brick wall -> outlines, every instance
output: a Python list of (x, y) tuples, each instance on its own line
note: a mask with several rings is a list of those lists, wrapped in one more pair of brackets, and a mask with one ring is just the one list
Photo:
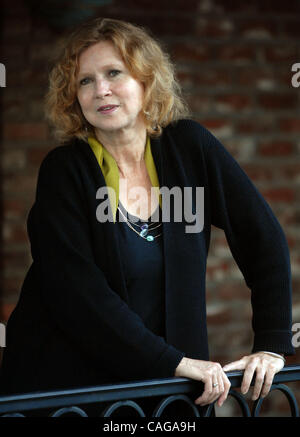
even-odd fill
[[(86, 2), (85, 12), (123, 19), (147, 26), (162, 41), (176, 63), (178, 76), (195, 118), (214, 133), (238, 161), (272, 207), (288, 239), (292, 263), (293, 283), (294, 322), (300, 322), (300, 158), (300, 89), (292, 86), (292, 65), (300, 61), (300, 2), (296, 0), (254, 0), (243, 1), (225, 0), (159, 0), (112, 0), (101, 6), (95, 2)], [(55, 146), (43, 117), (43, 98), (47, 84), (48, 60), (53, 54), (63, 30), (47, 22), (43, 13), (29, 8), (29, 1), (21, 0), (4, 1), (4, 19), (1, 60), (6, 66), (8, 87), (0, 89), (3, 110), (1, 115), (2, 123), (1, 159), (2, 163), (3, 229), (2, 238), (3, 287), (1, 297), (1, 322), (7, 320), (16, 303), (25, 274), (31, 262), (30, 249), (26, 231), (26, 217), (33, 202), (38, 168), (45, 154)], [(214, 228), (208, 262), (207, 283), (208, 321), (211, 357), (223, 363), (237, 359), (240, 355), (248, 353), (252, 344), (250, 294), (228, 248), (223, 232)], [(71, 13), (75, 3), (65, 1), (61, 11), (66, 10)], [(285, 409), (283, 402), (274, 399), (278, 414)], [(300, 347), (296, 356), (289, 359), (289, 363), (300, 362)]]

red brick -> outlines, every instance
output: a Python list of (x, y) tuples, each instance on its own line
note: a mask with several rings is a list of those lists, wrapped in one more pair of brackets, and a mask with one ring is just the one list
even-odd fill
[(195, 95), (193, 92), (193, 94), (187, 93), (185, 97), (185, 99), (191, 111), (195, 113), (200, 112), (207, 112), (211, 110), (213, 106), (213, 97), (199, 94)]
[(233, 133), (233, 126), (231, 121), (229, 121), (218, 119), (208, 118), (210, 119), (205, 119), (203, 120), (199, 119), (198, 121), (214, 134), (214, 135), (222, 141), (229, 137), (231, 137)]
[(47, 146), (49, 147), (37, 148), (33, 148), (28, 149), (27, 154), (27, 158), (29, 163), (37, 167), (39, 167), (42, 161), (45, 157), (48, 152), (52, 149), (53, 149), (53, 146)]
[(198, 0), (190, 0), (183, 3), (182, 0), (172, 0), (171, 6), (169, 0), (160, 0), (159, 2), (155, 2), (152, 0), (126, 0), (126, 2), (122, 1), (123, 0), (119, 0), (115, 2), (116, 6), (123, 7), (125, 6), (127, 10), (137, 10), (141, 9), (143, 12), (152, 11), (157, 11), (157, 12), (161, 11), (170, 12), (170, 7), (173, 13), (177, 11), (180, 13), (185, 12), (196, 12), (199, 2)]
[(228, 122), (223, 120), (217, 119), (206, 119), (199, 122), (204, 125), (208, 129), (220, 129), (228, 126)]
[(295, 20), (285, 20), (282, 24), (283, 28), (283, 32), (282, 32), (284, 37), (295, 38), (299, 38), (300, 36), (300, 32), (299, 17)]
[(290, 118), (288, 119), (281, 119), (279, 122), (279, 126), (282, 131), (294, 133), (293, 132), (299, 133), (300, 131), (300, 118)]
[(247, 289), (245, 285), (243, 285), (239, 282), (237, 283), (232, 281), (228, 283), (222, 283), (221, 285), (217, 285), (216, 293), (221, 300), (243, 300), (248, 298), (246, 292), (247, 294)]
[(271, 181), (285, 180), (287, 182), (291, 183), (293, 182), (298, 183), (300, 176), (300, 163), (296, 161), (287, 163), (280, 165), (280, 160), (278, 160), (278, 165), (273, 163), (272, 162), (272, 166), (266, 163), (264, 164), (260, 164), (255, 162), (251, 163), (243, 163), (243, 168), (249, 177), (253, 180), (258, 182)]
[[(27, 89), (29, 83), (34, 83), (34, 90), (39, 89), (41, 90), (38, 97), (41, 98), (41, 95), (44, 94), (46, 89), (48, 85), (48, 72), (45, 67), (45, 64), (41, 69), (41, 65), (31, 62), (27, 67), (20, 69), (15, 67), (15, 63), (9, 58), (7, 65), (7, 70), (9, 70), (9, 74), (7, 77), (7, 88), (13, 90), (13, 94), (10, 90), (10, 96), (6, 98), (6, 102), (15, 102), (19, 104), (19, 112), (20, 110), (20, 102), (24, 103), (25, 98), (24, 91), (22, 92), (22, 87), (26, 86)], [(17, 94), (18, 90), (21, 86), (21, 91)], [(31, 100), (29, 103), (32, 104)], [(32, 95), (29, 97), (32, 98)]]
[(229, 271), (229, 267), (227, 262), (223, 261), (214, 263), (211, 262), (213, 261), (209, 261), (207, 267), (207, 279), (213, 281), (217, 281), (223, 280), (225, 273)]
[(300, 5), (298, 0), (290, 0), (287, 2), (285, 2), (281, 0), (265, 0), (263, 1), (255, 1), (256, 4), (259, 5), (259, 11), (262, 12), (282, 15), (283, 14), (291, 15), (291, 14), (300, 12)]
[(290, 182), (299, 182), (300, 178), (300, 162), (297, 161), (299, 160), (295, 160), (295, 162), (285, 164), (280, 167), (279, 168), (277, 173), (279, 178), (285, 179)]
[[(5, 62), (7, 73), (7, 87), (9, 83), (9, 73), (11, 70), (12, 65), (14, 67), (19, 64), (23, 62), (24, 64), (25, 52), (25, 46), (19, 44), (17, 40), (15, 43), (10, 42), (10, 44), (4, 44), (1, 48), (1, 58), (5, 60)], [(19, 37), (20, 39), (20, 34)]]
[(210, 17), (203, 18), (203, 16), (200, 16), (196, 23), (196, 29), (195, 33), (197, 37), (201, 37), (216, 38), (226, 37), (230, 36), (233, 32), (234, 28), (233, 22), (231, 20), (218, 18), (219, 19), (213, 19)]
[(273, 118), (261, 117), (259, 118), (254, 119), (248, 118), (244, 120), (238, 121), (237, 120), (235, 127), (237, 131), (243, 134), (248, 134), (265, 133), (269, 132), (273, 133), (274, 131), (274, 119)]
[(0, 320), (2, 323), (6, 323), (8, 320), (10, 316), (16, 305), (16, 303), (0, 303)]
[(30, 265), (31, 261), (28, 250), (24, 251), (13, 251), (5, 252), (3, 255), (3, 267), (5, 271), (10, 269), (17, 270), (21, 272), (24, 271), (24, 275), (25, 273), (25, 269)]
[(214, 4), (216, 8), (217, 6), (223, 11), (228, 13), (232, 12), (237, 13), (237, 12), (242, 13), (254, 13), (258, 11), (258, 4), (255, 2), (242, 2), (239, 0), (231, 0), (227, 1), (221, 0), (214, 0), (213, 4)]
[(147, 11), (140, 9), (140, 13), (137, 12), (133, 15), (129, 9), (120, 8), (119, 10), (115, 9), (109, 16), (112, 18), (120, 19), (131, 22), (150, 30), (153, 35), (160, 38), (173, 35), (185, 37), (189, 35), (194, 35), (195, 23), (195, 14), (183, 14), (179, 12), (171, 17), (168, 13), (163, 13), (158, 9), (156, 14), (147, 13)]
[(53, 45), (53, 41), (45, 41), (41, 43), (39, 41), (37, 42), (31, 43), (30, 57), (30, 61), (34, 64), (32, 65), (37, 65), (40, 63), (44, 67), (49, 59), (54, 59), (57, 54), (58, 50), (57, 46)]
[[(300, 223), (300, 212), (294, 209), (286, 209), (279, 214), (277, 214), (277, 216), (280, 222), (283, 226), (297, 226), (299, 229)], [(297, 261), (300, 266), (300, 258), (299, 257)]]
[(275, 172), (273, 167), (270, 167), (266, 164), (248, 163), (250, 164), (243, 164), (243, 169), (247, 174), (251, 180), (255, 182), (268, 181), (272, 181), (275, 177)]
[(298, 242), (295, 237), (292, 236), (288, 234), (286, 234), (287, 243), (290, 250), (293, 249), (294, 249), (299, 246)]
[(248, 47), (244, 44), (242, 45), (233, 45), (223, 46), (223, 47), (219, 49), (218, 53), (216, 54), (216, 58), (219, 60), (227, 61), (242, 62), (251, 62), (255, 61), (256, 57), (256, 52), (255, 48), (248, 46)]
[(211, 59), (212, 51), (206, 46), (201, 44), (197, 45), (186, 43), (175, 43), (170, 48), (170, 53), (174, 61), (200, 61), (202, 62)]
[(252, 101), (251, 97), (247, 95), (237, 95), (239, 94), (234, 95), (230, 94), (232, 95), (224, 95), (216, 96), (216, 103), (221, 103), (232, 110), (241, 110), (251, 105)]
[(207, 69), (199, 69), (196, 72), (192, 71), (177, 71), (177, 77), (183, 87), (189, 87), (214, 86), (226, 86), (232, 83), (232, 75), (229, 69), (205, 68)]
[(293, 153), (294, 149), (293, 143), (286, 141), (272, 141), (274, 142), (262, 143), (258, 146), (258, 153), (262, 155), (263, 156), (285, 156), (290, 155)]
[(21, 141), (26, 140), (46, 140), (48, 136), (48, 126), (44, 123), (39, 123), (30, 122), (26, 123), (4, 123), (3, 136), (5, 140)]
[(279, 46), (279, 45), (275, 46), (265, 47), (264, 50), (265, 59), (266, 61), (271, 63), (288, 62), (292, 64), (298, 60), (297, 46), (291, 46), (291, 43), (287, 43), (287, 44)]
[(271, 188), (269, 189), (261, 190), (262, 194), (266, 199), (268, 201), (272, 203), (275, 202), (279, 202), (292, 203), (295, 199), (295, 193), (293, 189), (291, 188)]
[[(151, 0), (116, 0), (109, 5), (96, 8), (104, 16), (111, 16), (145, 25), (159, 38), (166, 36), (163, 40), (177, 64), (178, 79), (187, 90), (187, 98), (200, 122), (228, 145), (228, 149), (236, 156), (251, 179), (258, 182), (285, 230), (293, 264), (298, 270), (299, 262), (298, 250), (300, 241), (297, 231), (300, 221), (297, 207), (300, 197), (297, 187), (300, 181), (300, 166), (296, 151), (300, 131), (299, 92), (291, 86), (291, 64), (300, 61), (300, 54), (298, 41), (300, 33), (299, 12), (300, 1), (264, 0), (252, 0), (245, 2), (238, 0), (193, 0), (184, 2), (180, 0), (155, 2)], [(15, 304), (21, 281), (30, 261), (30, 247), (25, 230), (25, 218), (33, 201), (36, 185), (37, 169), (48, 150), (48, 131), (42, 119), (42, 102), (47, 83), (47, 54), (52, 43), (54, 48), (58, 35), (46, 25), (41, 18), (35, 17), (34, 27), (23, 0), (6, 1), (3, 9), (8, 18), (3, 29), (6, 38), (3, 44), (7, 58), (7, 87), (4, 93), (3, 119), (6, 124), (3, 132), (6, 137), (5, 151), (12, 144), (25, 152), (27, 160), (21, 174), (13, 164), (17, 161), (12, 157), (1, 164), (5, 172), (3, 191), (5, 230), (12, 225), (11, 240), (6, 240), (2, 264), (5, 276), (10, 278), (5, 285), (5, 299), (2, 298), (2, 311), (6, 321)], [(208, 264), (208, 305), (218, 304), (219, 312), (208, 313), (210, 349), (215, 357), (226, 361), (235, 359), (251, 350), (252, 338), (249, 310), (250, 306), (249, 290), (241, 280), (230, 280), (238, 277), (226, 240), (218, 235), (212, 238), (211, 251), (214, 257)], [(293, 295), (299, 296), (300, 279), (293, 277)], [(234, 303), (235, 308), (232, 314), (225, 308), (229, 301)], [(300, 361), (300, 347), (296, 357), (291, 358), (295, 364)], [(284, 116), (272, 112), (284, 110)], [(224, 110), (233, 111), (227, 118)], [(278, 407), (272, 400), (268, 405)], [(269, 39), (279, 37), (278, 41)], [(220, 118), (220, 109), (224, 112)], [(249, 109), (248, 116), (244, 111)]]
[(4, 292), (2, 296), (2, 298), (4, 298), (9, 295), (14, 296), (18, 296), (20, 292), (24, 280), (25, 274), (25, 273), (19, 277), (13, 276), (15, 277), (8, 277), (3, 279), (3, 288)]
[[(278, 80), (282, 85), (286, 85), (288, 88), (289, 89), (291, 88), (292, 76), (296, 73), (292, 72), (291, 71), (291, 66), (283, 72), (278, 74)], [(294, 91), (296, 90), (293, 87)], [(299, 57), (300, 59), (300, 56)]]
[(266, 71), (261, 68), (251, 67), (252, 68), (247, 67), (247, 68), (244, 67), (239, 69), (236, 75), (236, 79), (238, 84), (256, 87), (258, 88), (263, 81), (268, 82), (274, 86), (278, 79), (277, 75), (270, 71)]
[(23, 42), (25, 37), (29, 42), (29, 38), (31, 25), (30, 19), (24, 11), (20, 11), (20, 14), (8, 17), (3, 28), (3, 36), (6, 40), (15, 41), (21, 37)]
[(37, 170), (33, 173), (28, 171), (28, 172), (20, 174), (10, 174), (4, 178), (3, 183), (3, 188), (5, 195), (9, 195), (18, 196), (22, 194), (22, 196), (30, 196), (30, 198), (33, 198), (36, 189), (37, 175)]
[(231, 309), (225, 308), (211, 314), (208, 311), (207, 317), (207, 321), (208, 325), (213, 325), (215, 326), (227, 324), (231, 322), (233, 318)]
[(4, 11), (5, 11), (5, 16), (9, 18), (12, 17), (20, 17), (28, 19), (28, 8), (25, 3), (24, 0), (14, 0), (14, 3), (10, 0), (2, 0), (1, 5), (2, 6)]
[(296, 110), (298, 103), (297, 94), (294, 92), (287, 94), (280, 94), (268, 93), (261, 95), (257, 96), (258, 103), (260, 106), (266, 109), (291, 109), (295, 108)]
[(25, 216), (27, 212), (29, 205), (28, 201), (24, 200), (24, 197), (20, 198), (14, 199), (10, 197), (7, 197), (3, 199), (3, 203), (4, 219), (16, 220), (17, 219), (25, 219)]
[(25, 150), (20, 148), (21, 149), (9, 149), (4, 151), (6, 152), (3, 152), (3, 166), (4, 174), (11, 172), (21, 171), (25, 171), (26, 165), (26, 155)]
[(276, 20), (272, 21), (272, 19), (264, 18), (248, 18), (245, 20), (237, 20), (238, 24), (238, 32), (241, 36), (246, 37), (261, 39), (270, 38), (276, 36), (278, 33), (278, 21)]
[(5, 246), (6, 245), (14, 243), (24, 243), (24, 244), (28, 243), (28, 238), (26, 228), (26, 227), (23, 223), (22, 225), (13, 223), (6, 223), (4, 227), (3, 238)]
[(259, 17), (261, 13), (280, 14), (280, 15), (285, 14), (290, 15), (296, 12), (300, 12), (300, 6), (298, 0), (289, 0), (289, 2), (285, 2), (281, 0), (253, 0), (246, 2), (242, 2), (239, 0), (214, 0), (215, 7), (220, 5), (220, 8), (223, 8), (224, 12), (242, 13), (246, 15), (246, 12), (248, 15), (252, 14)]

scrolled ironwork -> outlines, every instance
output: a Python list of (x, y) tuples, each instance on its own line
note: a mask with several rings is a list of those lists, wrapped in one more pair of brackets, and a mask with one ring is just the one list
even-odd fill
[[(294, 417), (299, 417), (299, 410), (296, 398), (290, 388), (283, 384), (273, 384), (270, 389), (270, 390), (269, 394), (271, 391), (278, 390), (282, 392), (286, 397), (288, 401), (291, 411), (291, 416)], [(259, 417), (260, 412), (262, 404), (264, 400), (264, 398), (258, 398), (260, 399), (256, 400), (253, 406), (252, 413), (252, 417)]]
[(7, 413), (9, 414), (5, 414), (0, 416), (1, 418), (4, 417), (26, 417), (26, 416), (20, 413)]
[(76, 406), (73, 406), (69, 407), (61, 408), (50, 414), (50, 417), (62, 417), (68, 415), (73, 415), (83, 417), (88, 417), (88, 416), (85, 411), (80, 408)]
[(125, 407), (127, 407), (131, 408), (137, 412), (140, 417), (146, 417), (144, 412), (140, 406), (135, 402), (131, 400), (124, 400), (126, 401), (122, 401), (116, 402), (110, 405), (106, 408), (104, 409), (100, 416), (101, 417), (110, 417), (116, 412), (121, 409)]
[(193, 403), (188, 396), (184, 395), (173, 395), (161, 400), (158, 405), (155, 409), (153, 413), (153, 417), (160, 417), (168, 406), (169, 406), (173, 403), (178, 401), (182, 401), (186, 403), (192, 410), (194, 414), (195, 417), (201, 417), (197, 408)]
[[(190, 410), (186, 416), (203, 417), (214, 415), (214, 405), (198, 408), (191, 400), (194, 396), (198, 396), (204, 385), (200, 382), (185, 378), (170, 378), (143, 380), (77, 388), (0, 396), (0, 417), (22, 417), (47, 416), (54, 411), (50, 417), (62, 417), (58, 413), (66, 415), (75, 414), (81, 416), (80, 411), (86, 411), (86, 415), (99, 417), (99, 413), (103, 408), (102, 417), (109, 417), (113, 414), (118, 416), (126, 410), (122, 407), (129, 407), (130, 417), (134, 414), (141, 417), (152, 417), (153, 411), (157, 418), (166, 411), (166, 407), (170, 405), (169, 413), (174, 414), (174, 410), (179, 411), (178, 416), (184, 417), (187, 405)], [(300, 381), (300, 364), (286, 366), (274, 376), (272, 390), (281, 390), (288, 399), (292, 416), (299, 417), (299, 410), (296, 399), (290, 388), (283, 384), (290, 382)], [(243, 396), (233, 390), (241, 386), (243, 375), (242, 371), (226, 372), (231, 384), (230, 394), (239, 404), (245, 417), (249, 417), (249, 410)], [(261, 399), (254, 404), (251, 416), (258, 416), (263, 400)], [(175, 401), (185, 401), (182, 408), (176, 410)], [(140, 401), (142, 408), (138, 405)], [(170, 407), (172, 401), (174, 405)]]

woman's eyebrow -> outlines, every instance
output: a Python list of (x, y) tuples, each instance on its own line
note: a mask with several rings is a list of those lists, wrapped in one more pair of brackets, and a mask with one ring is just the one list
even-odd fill
[[(110, 69), (114, 69), (119, 68), (117, 69), (124, 68), (124, 66), (120, 63), (117, 62), (115, 63), (108, 64), (101, 66), (101, 69), (106, 70)], [(95, 73), (93, 73), (87, 70), (86, 71), (82, 70), (84, 71), (79, 71), (78, 76), (78, 77), (85, 76), (91, 76)]]

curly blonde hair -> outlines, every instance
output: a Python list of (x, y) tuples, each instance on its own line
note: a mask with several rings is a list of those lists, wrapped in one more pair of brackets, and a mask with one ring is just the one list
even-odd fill
[(84, 24), (74, 31), (64, 43), (63, 49), (50, 73), (50, 82), (45, 104), (46, 116), (54, 128), (56, 137), (62, 142), (67, 141), (75, 137), (86, 140), (88, 136), (94, 135), (94, 129), (84, 117), (77, 99), (77, 85), (76, 81), (79, 65), (79, 56), (84, 50), (100, 41), (108, 41), (112, 42), (121, 55), (126, 66), (132, 75), (145, 86), (143, 114), (148, 134), (153, 137), (158, 136), (162, 133), (162, 128), (166, 126), (171, 122), (189, 116), (189, 110), (181, 95), (181, 89), (175, 77), (175, 70), (168, 54), (164, 52), (157, 41), (143, 28), (121, 20), (102, 18), (96, 18)]

